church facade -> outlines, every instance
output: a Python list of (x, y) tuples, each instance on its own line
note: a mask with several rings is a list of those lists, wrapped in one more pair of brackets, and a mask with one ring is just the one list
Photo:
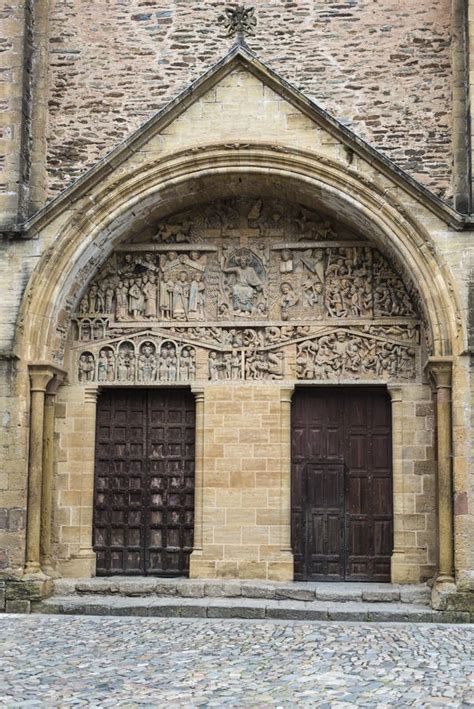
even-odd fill
[[(25, 111), (17, 145), (18, 170), (4, 162), (13, 190), (7, 191), (3, 208), (1, 401), (3, 418), (0, 520), (0, 581), (6, 610), (27, 610), (59, 577), (124, 576), (188, 576), (192, 578), (414, 583), (429, 583), (434, 608), (470, 610), (474, 588), (472, 304), (473, 224), (470, 203), (468, 16), (463, 3), (422, 2), (416, 31), (432, 39), (412, 44), (426, 82), (426, 135), (406, 129), (406, 144), (396, 143), (387, 121), (372, 141), (296, 87), (299, 57), (288, 62), (289, 81), (257, 52), (268, 10), (229, 10), (214, 31), (231, 35), (227, 51), (181, 91), (175, 76), (166, 105), (96, 160), (82, 150), (87, 142), (98, 152), (104, 135), (85, 118), (78, 154), (57, 159), (81, 121), (54, 112), (60, 85), (55, 57), (60, 19), (74, 26), (78, 3), (18, 5), (16, 17), (31, 31), (21, 49), (34, 59), (23, 85)], [(292, 9), (315, 33), (343, 21), (329, 2), (314, 14), (303, 1)], [(185, 36), (187, 17), (179, 18), (180, 3), (169, 2), (169, 13), (152, 20)], [(365, 2), (347, 3), (346, 13), (368, 34), (371, 30)], [(82, 101), (71, 66), (65, 61), (62, 80), (69, 86), (68, 102)], [(376, 21), (408, 22), (403, 11), (383, 3)], [(426, 63), (433, 46), (450, 64), (446, 75)], [(157, 58), (167, 56), (169, 37), (153, 36)], [(111, 19), (139, 22), (117, 5)], [(449, 52), (438, 41), (449, 17)], [(355, 73), (363, 48), (350, 44)], [(190, 58), (177, 44), (173, 56)], [(284, 10), (275, 2), (273, 21)], [(112, 106), (117, 89), (109, 79)], [(58, 188), (68, 174), (77, 180)], [(333, 96), (344, 96), (336, 82)]]

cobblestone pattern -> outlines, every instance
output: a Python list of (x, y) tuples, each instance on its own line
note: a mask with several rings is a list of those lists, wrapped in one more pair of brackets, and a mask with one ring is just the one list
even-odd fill
[[(409, 0), (325, 0), (317, 3), (312, 0), (255, 0), (259, 20), (255, 36), (248, 41), (258, 57), (308, 95), (440, 195), (451, 195), (451, 4), (450, 0), (419, 0), (415, 5)], [(223, 38), (223, 29), (216, 23), (224, 5), (220, 0), (192, 3), (186, 0), (53, 0), (51, 4), (49, 126), (48, 149), (51, 197), (133, 131), (227, 52), (234, 40)]]
[(471, 655), (474, 632), (472, 627), (344, 624), (192, 620), (83, 618), (71, 617), (4, 617), (0, 621), (2, 640), (2, 674), (0, 678), (0, 707), (52, 706), (203, 707), (399, 707), (468, 707), (474, 704), (473, 682), (474, 670)]

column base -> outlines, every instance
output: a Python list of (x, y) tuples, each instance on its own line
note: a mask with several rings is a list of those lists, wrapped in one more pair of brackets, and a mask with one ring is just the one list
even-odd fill
[(62, 578), (61, 577), (60, 573), (53, 567), (51, 563), (44, 563), (40, 566), (44, 574), (48, 577), (52, 579)]
[(35, 581), (44, 581), (48, 579), (48, 577), (43, 571), (38, 563), (34, 562), (27, 562), (24, 568), (22, 579), (26, 581), (30, 580)]

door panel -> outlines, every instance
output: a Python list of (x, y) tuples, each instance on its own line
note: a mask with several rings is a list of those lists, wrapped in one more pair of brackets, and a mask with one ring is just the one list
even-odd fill
[(292, 541), (295, 559), (295, 578), (301, 580), (362, 580), (385, 581), (390, 580), (390, 558), (393, 543), (392, 517), (391, 424), (390, 402), (385, 391), (377, 388), (359, 388), (317, 389), (297, 389), (294, 396), (292, 410)]
[(186, 390), (125, 390), (115, 389), (103, 392), (99, 399), (97, 416), (96, 465), (94, 521), (94, 546), (97, 556), (97, 575), (130, 574), (181, 575), (187, 572), (193, 544), (194, 514), (194, 399)]

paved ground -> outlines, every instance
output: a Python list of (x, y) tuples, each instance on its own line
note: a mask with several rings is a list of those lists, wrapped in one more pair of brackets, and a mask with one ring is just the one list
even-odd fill
[(474, 626), (336, 623), (300, 623), (292, 621), (254, 621), (4, 615), (0, 617), (0, 707), (7, 707), (209, 707), (398, 707), (474, 707)]

